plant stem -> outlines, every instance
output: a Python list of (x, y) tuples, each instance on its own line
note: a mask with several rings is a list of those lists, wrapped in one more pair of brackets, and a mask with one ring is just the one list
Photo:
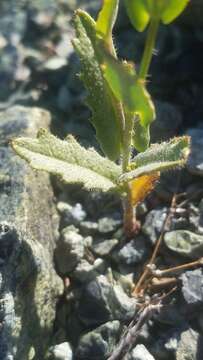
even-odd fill
[[(125, 122), (124, 137), (123, 142), (124, 140), (123, 152), (122, 167), (123, 173), (128, 171), (129, 169), (131, 153), (132, 136), (134, 120), (132, 115), (131, 113), (127, 113), (126, 115), (125, 113)], [(131, 194), (131, 189), (130, 184), (126, 184), (126, 190), (127, 194), (123, 202), (124, 212), (124, 229), (127, 236), (131, 236), (134, 231), (136, 227), (136, 222), (135, 211), (134, 207), (132, 203)]]
[(152, 19), (149, 26), (146, 43), (145, 46), (144, 52), (141, 63), (140, 68), (139, 74), (139, 78), (145, 80), (146, 76), (147, 76), (153, 53), (153, 51), (155, 43), (157, 33), (159, 24), (159, 20), (155, 19)]

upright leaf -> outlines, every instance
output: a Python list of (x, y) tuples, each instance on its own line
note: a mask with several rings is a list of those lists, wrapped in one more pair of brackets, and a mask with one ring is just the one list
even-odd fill
[(116, 59), (112, 56), (106, 52), (104, 55), (104, 60), (102, 68), (104, 73), (104, 76), (117, 99), (122, 102), (128, 111), (135, 113), (139, 115), (141, 125), (146, 127), (148, 125), (154, 120), (155, 116), (155, 110), (149, 94), (146, 89), (143, 81), (138, 78), (134, 69), (133, 65), (125, 62), (121, 62)]
[(150, 15), (143, 0), (125, 0), (125, 4), (128, 15), (130, 20), (132, 24), (135, 28), (136, 30), (141, 32), (144, 31), (149, 22), (150, 18)]
[(50, 134), (45, 129), (41, 129), (38, 134), (38, 139), (24, 138), (17, 138), (12, 140), (12, 146), (16, 153), (29, 162), (34, 169), (43, 170), (58, 176), (66, 183), (76, 183), (84, 186), (85, 189), (90, 190), (95, 190), (108, 191), (116, 188), (117, 177), (121, 174), (121, 168), (109, 160), (100, 156), (94, 149), (86, 149), (80, 146), (72, 136), (68, 136), (66, 140), (61, 140)]
[(96, 130), (96, 135), (97, 139), (100, 144), (103, 151), (111, 160), (115, 160), (119, 158), (122, 140), (122, 127), (118, 115), (114, 97), (104, 78), (100, 67), (101, 57), (99, 52), (100, 44), (96, 36), (96, 25), (93, 19), (88, 14), (81, 10), (77, 10), (74, 20), (77, 38), (73, 40), (74, 47), (80, 58), (82, 70), (81, 71), (81, 77), (88, 91), (87, 102), (92, 111), (92, 118), (90, 119)]
[(168, 5), (164, 10), (161, 17), (162, 21), (164, 24), (168, 24), (170, 23), (181, 14), (189, 2), (189, 0), (178, 0), (180, 1), (174, 0), (170, 0), (169, 4)]
[(96, 29), (97, 35), (103, 39), (108, 41), (111, 36), (113, 27), (117, 16), (119, 0), (104, 0), (102, 9), (101, 10), (98, 16), (98, 18), (96, 22)]

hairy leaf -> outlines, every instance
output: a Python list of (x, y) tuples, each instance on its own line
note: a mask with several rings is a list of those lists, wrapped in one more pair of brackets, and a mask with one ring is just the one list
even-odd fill
[(81, 77), (88, 92), (87, 102), (92, 111), (92, 118), (90, 119), (96, 130), (96, 135), (97, 139), (100, 144), (103, 151), (111, 160), (115, 160), (119, 158), (121, 148), (122, 128), (117, 112), (116, 101), (110, 89), (103, 76), (100, 66), (101, 62), (100, 47), (100, 43), (96, 36), (96, 25), (93, 19), (85, 12), (81, 10), (77, 10), (74, 20), (77, 38), (73, 40), (74, 47), (79, 56), (81, 63)]
[(144, 175), (149, 175), (155, 172), (169, 170), (174, 168), (180, 166), (184, 165), (187, 160), (189, 153), (189, 149), (190, 141), (189, 137), (184, 137), (176, 138), (169, 142), (158, 145), (154, 145), (144, 152), (137, 155), (131, 165), (132, 169), (134, 166), (134, 170), (133, 170), (121, 175), (119, 179), (119, 183), (125, 183)]
[(79, 145), (79, 144), (72, 136), (68, 136), (65, 140), (61, 140), (51, 134), (44, 129), (40, 129), (37, 139), (23, 138), (17, 138), (12, 141), (12, 146), (16, 153), (29, 162), (34, 169), (43, 170), (58, 176), (66, 183), (77, 183), (82, 185), (87, 189), (97, 189), (103, 191), (107, 191), (111, 189), (116, 189), (117, 178), (121, 173), (121, 168), (109, 160), (101, 156), (93, 149), (89, 149), (87, 150)]
[(97, 35), (101, 36), (103, 39), (108, 40), (112, 33), (112, 30), (117, 16), (119, 0), (104, 0), (103, 6), (98, 16), (97, 22), (96, 23), (96, 27)]
[(104, 62), (102, 68), (104, 72), (104, 75), (109, 85), (117, 99), (122, 102), (127, 109), (131, 112), (137, 113), (139, 116), (141, 125), (146, 127), (154, 120), (155, 116), (155, 110), (152, 102), (150, 96), (145, 88), (144, 82), (136, 76), (135, 68), (130, 64), (125, 62), (121, 62), (116, 59), (112, 56), (106, 52), (104, 56)]

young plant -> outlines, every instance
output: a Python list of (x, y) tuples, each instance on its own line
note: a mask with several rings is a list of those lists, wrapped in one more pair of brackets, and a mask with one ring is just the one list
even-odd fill
[[(113, 191), (119, 194), (122, 198), (124, 211), (124, 228), (127, 235), (131, 235), (136, 231), (137, 227), (135, 212), (136, 205), (153, 189), (160, 176), (160, 172), (184, 165), (188, 157), (190, 141), (187, 136), (179, 137), (163, 143), (150, 145), (150, 125), (155, 119), (155, 109), (151, 98), (146, 88), (146, 80), (152, 56), (159, 23), (168, 24), (182, 12), (188, 1), (184, 0), (135, 0), (125, 0), (126, 9), (132, 24), (139, 31), (143, 31), (148, 25), (148, 32), (143, 57), (138, 71), (133, 64), (126, 61), (120, 61), (117, 57), (111, 33), (117, 17), (119, 0), (103, 0), (103, 6), (96, 21), (85, 11), (77, 10), (73, 19), (77, 37), (73, 41), (73, 45), (80, 59), (81, 65), (81, 78), (88, 92), (87, 103), (92, 113), (91, 121), (96, 131), (96, 136), (104, 155), (103, 157), (93, 149), (85, 149), (70, 135), (63, 141), (57, 138), (44, 129), (40, 129), (36, 139), (22, 138), (12, 139), (12, 145), (17, 154), (29, 162), (34, 169), (43, 170), (59, 176), (66, 183), (74, 183), (81, 184), (86, 190)], [(138, 154), (134, 157), (135, 149)]]

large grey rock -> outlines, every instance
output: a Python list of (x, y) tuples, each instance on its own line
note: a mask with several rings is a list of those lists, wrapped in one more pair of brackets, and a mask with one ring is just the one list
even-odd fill
[(10, 359), (23, 360), (32, 359), (35, 353), (35, 359), (44, 359), (45, 353), (50, 340), (55, 313), (56, 300), (62, 289), (62, 284), (53, 267), (53, 251), (55, 246), (56, 232), (58, 222), (52, 200), (53, 196), (48, 174), (34, 172), (22, 159), (15, 155), (9, 144), (9, 139), (18, 135), (35, 136), (37, 129), (41, 126), (48, 127), (50, 119), (48, 112), (35, 108), (25, 108), (17, 106), (0, 113), (0, 161), (1, 165), (0, 174), (1, 178), (0, 195), (0, 274), (1, 282), (0, 286), (1, 310), (0, 308), (2, 324), (0, 335), (0, 360)]

